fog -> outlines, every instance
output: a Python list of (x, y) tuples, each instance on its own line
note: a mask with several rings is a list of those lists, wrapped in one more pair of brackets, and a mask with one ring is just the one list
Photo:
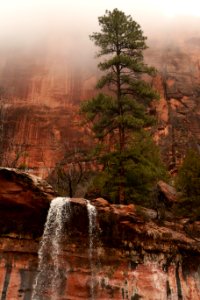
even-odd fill
[(0, 0), (0, 46), (1, 56), (0, 61), (5, 55), (9, 61), (9, 53), (15, 53), (15, 59), (23, 55), (36, 56), (40, 57), (41, 59), (46, 58), (47, 51), (51, 57), (57, 56), (64, 57), (73, 64), (77, 66), (95, 65), (95, 50), (93, 44), (89, 39), (89, 34), (99, 29), (98, 24), (98, 17), (104, 14), (106, 9), (110, 10), (117, 8), (132, 16), (141, 26), (145, 34), (148, 38), (147, 44), (152, 45), (155, 39), (165, 44), (175, 43), (177, 37), (180, 33), (186, 36), (194, 35), (199, 37), (200, 2), (193, 0), (170, 0), (166, 1), (152, 0), (99, 0), (95, 1), (87, 0)]
[(63, 35), (68, 40), (73, 40), (74, 43), (88, 40), (88, 35), (99, 27), (97, 17), (104, 14), (106, 9), (111, 10), (116, 7), (131, 15), (142, 27), (146, 35), (150, 37), (157, 32), (175, 22), (178, 24), (181, 15), (187, 20), (186, 28), (191, 25), (188, 21), (189, 16), (193, 19), (200, 16), (200, 2), (195, 0), (170, 0), (166, 1), (152, 0), (108, 0), (110, 1), (102, 0), (95, 1), (87, 0), (0, 0), (0, 43), (6, 45), (10, 44), (33, 43), (49, 36)]

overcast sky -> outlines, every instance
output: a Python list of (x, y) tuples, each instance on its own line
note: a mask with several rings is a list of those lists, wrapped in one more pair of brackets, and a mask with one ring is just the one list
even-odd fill
[(97, 16), (104, 14), (106, 9), (110, 10), (116, 7), (131, 15), (137, 21), (148, 31), (149, 25), (160, 27), (160, 23), (167, 21), (170, 22), (171, 19), (181, 15), (198, 16), (200, 17), (200, 0), (92, 0), (9, 0), (0, 0), (0, 36), (3, 37), (7, 36), (14, 37), (12, 36), (19, 37), (23, 35), (39, 34), (50, 31), (54, 28), (64, 27), (69, 31), (75, 31), (89, 32), (93, 31), (93, 27), (97, 25)]
[[(67, 46), (69, 53), (73, 53), (75, 58), (83, 61), (83, 57), (89, 57), (94, 49), (92, 43), (87, 36), (98, 29), (98, 22), (97, 17), (103, 15), (106, 9), (110, 10), (117, 8), (132, 16), (141, 26), (146, 36), (150, 39), (154, 38), (157, 32), (166, 33), (159, 35), (165, 40), (170, 38), (176, 30), (174, 23), (181, 24), (179, 27), (185, 32), (191, 28), (195, 23), (196, 33), (200, 32), (200, 0), (0, 0), (0, 47), (8, 46), (12, 47), (18, 45), (25, 48), (24, 45), (29, 45), (29, 48), (36, 44), (44, 45), (47, 37), (56, 39), (57, 47), (60, 51), (66, 52)], [(80, 57), (80, 48), (83, 54)]]

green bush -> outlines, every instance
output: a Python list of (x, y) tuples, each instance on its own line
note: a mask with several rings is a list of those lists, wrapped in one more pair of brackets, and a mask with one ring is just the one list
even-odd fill
[(180, 206), (179, 204), (178, 211), (182, 214), (187, 216), (191, 216), (197, 218), (200, 214), (200, 155), (197, 151), (191, 150), (187, 153), (187, 154), (183, 163), (179, 170), (176, 182), (176, 186), (177, 188), (181, 193)]

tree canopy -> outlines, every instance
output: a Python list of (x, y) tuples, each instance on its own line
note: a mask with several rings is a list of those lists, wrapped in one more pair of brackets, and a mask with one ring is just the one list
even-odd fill
[[(99, 50), (96, 56), (105, 58), (98, 65), (99, 69), (104, 73), (97, 83), (97, 89), (104, 89), (104, 93), (100, 93), (95, 97), (82, 103), (81, 112), (84, 116), (87, 122), (91, 123), (91, 129), (94, 136), (98, 143), (98, 148), (97, 157), (107, 175), (113, 183), (109, 188), (115, 190), (115, 202), (123, 203), (130, 190), (128, 186), (134, 187), (134, 182), (129, 180), (130, 174), (136, 171), (133, 155), (135, 144), (135, 134), (150, 126), (153, 122), (153, 118), (147, 114), (147, 107), (152, 100), (159, 98), (157, 94), (151, 87), (149, 83), (144, 79), (144, 75), (151, 75), (155, 74), (155, 69), (149, 66), (144, 62), (143, 51), (147, 48), (146, 39), (139, 24), (134, 21), (131, 16), (125, 14), (117, 9), (111, 11), (106, 11), (104, 15), (98, 18), (100, 27), (100, 32), (94, 32), (90, 37)], [(154, 180), (157, 175), (154, 174)]]

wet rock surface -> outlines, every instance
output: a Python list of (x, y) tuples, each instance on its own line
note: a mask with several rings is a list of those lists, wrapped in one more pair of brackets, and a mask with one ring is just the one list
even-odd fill
[[(198, 222), (188, 224), (188, 220), (163, 220), (162, 225), (157, 219), (156, 211), (133, 205), (111, 205), (106, 200), (99, 198), (90, 202), (96, 207), (97, 218), (93, 242), (92, 271), (91, 266), (89, 239), (89, 227), (88, 212), (86, 206), (86, 200), (82, 198), (72, 198), (70, 202), (70, 221), (66, 224), (62, 240), (61, 251), (62, 267), (60, 271), (62, 283), (59, 293), (59, 299), (91, 299), (91, 280), (93, 280), (93, 299), (130, 299), (162, 300), (167, 299), (175, 300), (184, 299), (188, 300), (200, 298), (200, 242), (198, 238), (199, 226)], [(0, 291), (2, 299), (31, 299), (34, 280), (37, 273), (38, 258), (37, 253), (40, 239), (37, 235), (33, 236), (34, 223), (41, 227), (41, 235), (45, 220), (38, 212), (44, 208), (46, 217), (49, 201), (53, 198), (54, 194), (49, 186), (37, 178), (11, 170), (0, 170), (1, 177), (0, 182), (1, 189), (0, 198), (0, 204), (9, 203), (3, 223), (10, 224), (11, 219), (16, 222), (21, 222), (22, 229), (26, 224), (27, 231), (23, 232), (18, 229), (9, 227), (9, 232), (1, 232), (0, 241)], [(38, 201), (32, 197), (23, 197), (22, 191), (29, 189), (29, 195), (40, 195)], [(11, 172), (10, 177), (2, 176), (2, 172)], [(41, 295), (41, 299), (50, 299), (50, 295)], [(3, 191), (3, 184), (7, 192), (5, 197)], [(190, 235), (194, 228), (197, 235)], [(32, 211), (33, 215), (28, 214), (28, 219), (26, 213)], [(12, 215), (12, 205), (14, 209), (14, 215)], [(48, 261), (50, 267), (52, 262)], [(20, 193), (22, 197), (19, 201)]]

